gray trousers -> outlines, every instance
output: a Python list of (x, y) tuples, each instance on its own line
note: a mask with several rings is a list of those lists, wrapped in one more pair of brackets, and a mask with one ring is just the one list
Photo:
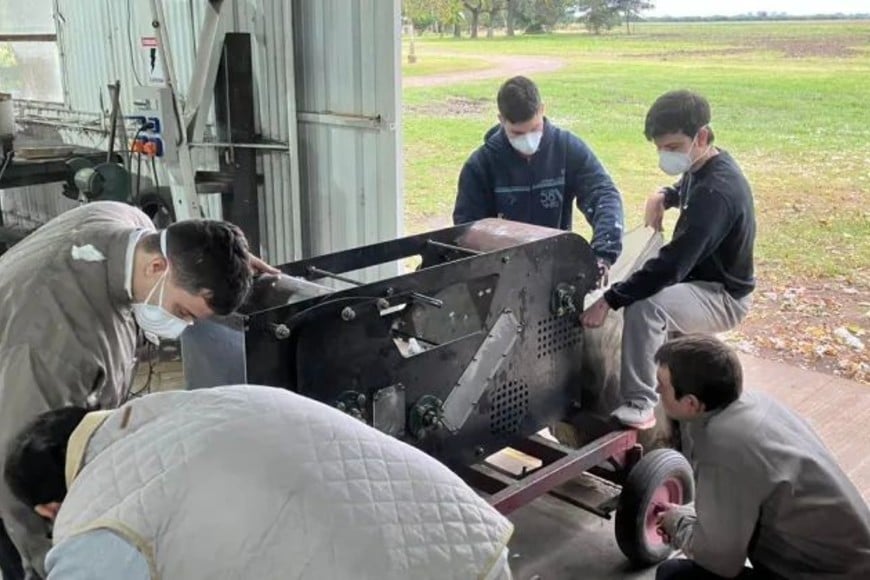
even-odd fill
[(624, 313), (624, 324), (622, 340), (621, 381), (622, 402), (633, 401), (652, 408), (657, 403), (655, 353), (671, 333), (718, 333), (734, 328), (746, 315), (750, 302), (749, 296), (737, 301), (725, 290), (722, 284), (711, 282), (687, 282), (667, 287), (651, 297), (628, 306)]

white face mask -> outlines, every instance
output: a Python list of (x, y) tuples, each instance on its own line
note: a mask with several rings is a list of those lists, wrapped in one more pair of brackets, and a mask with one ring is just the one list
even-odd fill
[(691, 152), (696, 143), (697, 137), (697, 133), (692, 142), (688, 152), (668, 151), (659, 151), (659, 167), (666, 174), (674, 176), (688, 172), (696, 161), (705, 155), (710, 148), (710, 146), (700, 155), (696, 158), (692, 160)]
[[(168, 267), (151, 290), (143, 303), (136, 303), (132, 305), (133, 313), (138, 324), (145, 334), (146, 338), (153, 343), (157, 344), (161, 338), (176, 340), (192, 323), (177, 317), (167, 311), (163, 307), (163, 300), (167, 276), (169, 271)], [(161, 250), (164, 256), (167, 257), (166, 242), (166, 229), (161, 233)], [(157, 304), (148, 304), (159, 285), (160, 291)]]
[(522, 154), (530, 156), (535, 154), (539, 147), (543, 135), (543, 131), (535, 131), (515, 137), (509, 137), (509, 141), (513, 148)]
[(688, 153), (671, 151), (659, 151), (659, 166), (662, 171), (667, 174), (673, 176), (679, 175), (689, 171), (692, 165), (692, 161), (691, 157)]

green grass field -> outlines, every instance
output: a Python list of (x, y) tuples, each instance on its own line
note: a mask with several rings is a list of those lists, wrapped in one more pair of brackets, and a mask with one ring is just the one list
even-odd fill
[[(870, 22), (641, 24), (630, 37), (621, 30), (598, 37), (580, 32), (525, 37), (484, 39), (418, 38), (416, 74), (433, 58), (432, 68), (439, 74), (481, 67), (487, 56), (545, 56), (565, 62), (558, 72), (530, 76), (539, 83), (551, 121), (580, 135), (604, 162), (624, 196), (628, 227), (640, 225), (644, 198), (668, 178), (657, 169), (655, 149), (642, 138), (643, 121), (647, 108), (658, 95), (673, 88), (690, 88), (705, 94), (711, 100), (717, 145), (729, 150), (742, 165), (754, 188), (759, 225), (758, 253), (760, 274), (767, 276), (837, 277), (866, 282), (870, 263), (870, 41)], [(502, 78), (403, 90), (406, 230), (416, 233), (452, 211), (457, 176), (466, 157), (482, 142), (482, 135), (495, 121), (495, 95)], [(584, 219), (578, 218), (578, 232), (588, 233)]]
[(479, 70), (488, 68), (488, 62), (482, 59), (465, 57), (459, 58), (455, 56), (438, 56), (428, 52), (426, 57), (412, 64), (408, 63), (406, 50), (402, 71), (402, 75), (407, 78), (411, 77), (435, 75), (460, 71)]

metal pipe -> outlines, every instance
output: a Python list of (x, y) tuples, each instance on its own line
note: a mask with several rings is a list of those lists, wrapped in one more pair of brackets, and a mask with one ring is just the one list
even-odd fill
[[(111, 127), (109, 135), (108, 148), (106, 160), (106, 163), (110, 163), (114, 152), (114, 148), (117, 129), (117, 123), (120, 107), (119, 97), (120, 91), (120, 80), (116, 80), (115, 84), (109, 85), (109, 89), (112, 101), (111, 106), (111, 112), (110, 121)], [(126, 149), (126, 143), (124, 148)]]
[(0, 34), (0, 42), (57, 42), (57, 34)]
[(427, 304), (434, 307), (439, 308), (443, 307), (443, 301), (417, 292), (411, 292), (410, 296), (414, 299)]
[(19, 123), (25, 123), (57, 127), (65, 129), (85, 131), (98, 133), (105, 136), (106, 132), (105, 128), (101, 126), (95, 126), (71, 123), (61, 121), (57, 121), (32, 117), (19, 117), (15, 120)]
[(315, 124), (372, 130), (380, 130), (384, 128), (383, 118), (379, 115), (371, 116), (336, 113), (324, 113), (301, 111), (297, 111), (297, 118), (300, 123)]
[(318, 276), (331, 278), (340, 281), (356, 286), (361, 286), (365, 284), (359, 281), (312, 266), (309, 266), (307, 269), (309, 273), (318, 275)]
[[(356, 286), (363, 286), (364, 283), (353, 279), (330, 272), (310, 265), (307, 269), (309, 273), (318, 275), (323, 277), (327, 277), (347, 283)], [(443, 307), (443, 301), (417, 292), (411, 292), (410, 295), (411, 298), (438, 308)]]
[(289, 144), (277, 142), (275, 143), (241, 143), (219, 142), (210, 142), (195, 142), (189, 143), (189, 147), (210, 148), (226, 148), (253, 149), (275, 151), (286, 153), (290, 153), (290, 149)]
[(431, 240), (427, 240), (427, 244), (440, 248), (458, 252), (465, 253), (473, 255), (480, 255), (485, 253), (485, 252), (468, 248), (453, 245), (445, 243), (429, 239)]

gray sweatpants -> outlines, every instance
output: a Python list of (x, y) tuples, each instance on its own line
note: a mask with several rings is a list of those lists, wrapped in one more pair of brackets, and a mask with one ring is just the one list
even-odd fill
[(718, 333), (734, 328), (746, 315), (750, 302), (749, 296), (738, 301), (732, 297), (719, 282), (688, 282), (667, 287), (651, 297), (628, 306), (624, 313), (621, 368), (621, 388), (622, 402), (633, 401), (651, 407), (657, 403), (655, 353), (671, 333)]

